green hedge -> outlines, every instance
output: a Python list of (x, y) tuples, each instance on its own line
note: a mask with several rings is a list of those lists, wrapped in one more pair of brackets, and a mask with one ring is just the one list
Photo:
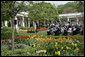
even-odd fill
[(20, 29), (25, 30), (30, 29), (34, 29), (34, 27), (25, 27), (21, 26)]
[[(11, 39), (12, 35), (12, 28), (10, 27), (3, 27), (1, 30), (1, 39)], [(14, 31), (14, 35), (15, 37), (17, 33), (15, 29)]]

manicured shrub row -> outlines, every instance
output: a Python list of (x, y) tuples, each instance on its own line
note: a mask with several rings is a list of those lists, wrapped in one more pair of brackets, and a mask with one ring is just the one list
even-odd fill
[(23, 30), (34, 29), (33, 27), (25, 27), (22, 26), (19, 28)]
[[(3, 27), (1, 30), (1, 39), (8, 39), (12, 37), (12, 28), (8, 27)], [(15, 37), (17, 33), (15, 29), (14, 31)]]

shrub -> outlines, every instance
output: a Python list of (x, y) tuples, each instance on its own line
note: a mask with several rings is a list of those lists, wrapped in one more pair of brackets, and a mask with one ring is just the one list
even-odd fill
[(34, 27), (27, 27), (22, 26), (19, 28), (23, 30), (34, 29)]
[(20, 29), (25, 30), (29, 28), (27, 27), (25, 27), (21, 26)]
[[(1, 30), (1, 39), (8, 39), (12, 37), (12, 28), (8, 27), (3, 27)], [(15, 29), (14, 31), (15, 37), (17, 33)]]
[(28, 27), (28, 29), (34, 29), (34, 27)]

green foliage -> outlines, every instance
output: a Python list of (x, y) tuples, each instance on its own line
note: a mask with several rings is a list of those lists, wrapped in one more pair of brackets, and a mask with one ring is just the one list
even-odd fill
[(1, 56), (27, 56), (31, 54), (27, 54), (27, 50), (26, 52), (27, 49), (16, 49), (13, 51), (5, 49), (2, 48), (1, 52)]
[(79, 12), (83, 12), (84, 10), (84, 3), (80, 1), (76, 1), (78, 2), (69, 2), (63, 5), (58, 5), (57, 9), (58, 7), (58, 11), (60, 14), (65, 13), (70, 13)]
[[(15, 49), (24, 49), (29, 48), (29, 46), (24, 44), (18, 44), (20, 43), (16, 44), (15, 45)], [(8, 48), (10, 51), (12, 46), (10, 44), (9, 46), (8, 44)]]
[(24, 30), (28, 29), (28, 27), (21, 26), (20, 29)]
[(34, 29), (34, 27), (30, 27), (27, 29)]
[(48, 3), (43, 2), (39, 3), (32, 4), (34, 5), (32, 6), (30, 11), (29, 12), (28, 17), (29, 15), (32, 22), (34, 20), (35, 21), (39, 20), (41, 22), (45, 20), (49, 21), (50, 20), (51, 21), (58, 20), (58, 13), (56, 7), (55, 8), (52, 4)]
[(23, 30), (34, 29), (34, 27), (25, 27), (22, 26), (19, 28)]
[(18, 13), (22, 11), (27, 11), (28, 10), (28, 6), (26, 5), (25, 4), (23, 1), (20, 3), (19, 3), (16, 1), (1, 1), (1, 20), (3, 21), (13, 19), (16, 15)]
[(76, 4), (77, 2), (77, 7), (76, 7), (78, 12), (84, 12), (84, 1), (77, 1)]
[[(1, 30), (1, 39), (11, 39), (12, 35), (12, 28), (8, 27), (3, 27)], [(15, 37), (17, 33), (15, 29), (14, 31)]]

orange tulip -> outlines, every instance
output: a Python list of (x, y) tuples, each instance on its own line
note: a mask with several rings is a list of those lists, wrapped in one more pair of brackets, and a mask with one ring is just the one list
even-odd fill
[(44, 44), (43, 41), (42, 42), (41, 40), (42, 44)]

